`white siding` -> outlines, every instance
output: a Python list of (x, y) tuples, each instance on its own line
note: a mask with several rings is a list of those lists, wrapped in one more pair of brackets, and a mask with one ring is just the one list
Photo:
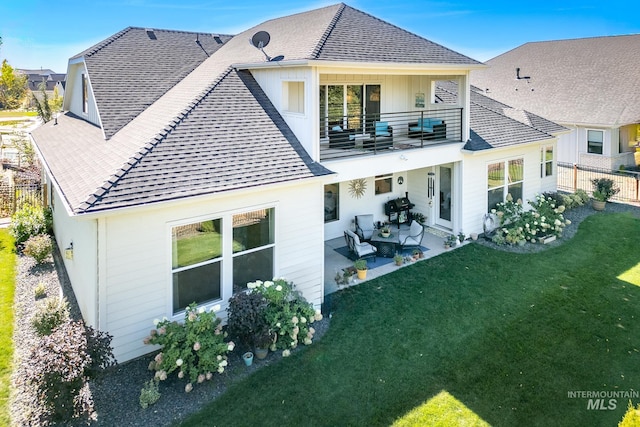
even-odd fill
[[(101, 297), (101, 328), (114, 336), (113, 344), (119, 361), (125, 361), (150, 352), (153, 348), (144, 345), (142, 341), (152, 327), (153, 318), (172, 317), (171, 250), (171, 224), (176, 221), (198, 220), (209, 217), (216, 217), (239, 211), (251, 210), (256, 206), (274, 206), (276, 223), (275, 275), (293, 281), (306, 298), (317, 307), (323, 302), (323, 231), (322, 184), (317, 182), (232, 197), (212, 198), (194, 202), (110, 216), (105, 219), (106, 239), (105, 292)], [(222, 309), (230, 295), (223, 295)]]
[(461, 198), (462, 206), (461, 210), (462, 218), (460, 229), (467, 234), (473, 232), (482, 233), (482, 217), (488, 211), (487, 192), (488, 188), (487, 175), (487, 165), (496, 162), (519, 158), (524, 158), (524, 170), (523, 201), (526, 210), (529, 206), (526, 201), (534, 199), (535, 195), (548, 191), (556, 191), (556, 177), (555, 170), (553, 176), (541, 179), (540, 174), (540, 151), (542, 145), (555, 143), (551, 140), (540, 144), (532, 144), (501, 150), (489, 150), (485, 153), (479, 152), (470, 155), (466, 155), (462, 163), (462, 191)]
[(64, 103), (64, 108), (82, 118), (96, 125), (100, 125), (99, 118), (92, 90), (89, 75), (88, 98), (88, 112), (83, 114), (83, 101), (82, 80), (83, 74), (87, 74), (84, 63), (69, 65), (66, 85)]
[[(87, 324), (95, 327), (99, 327), (98, 321), (97, 292), (97, 248), (96, 244), (97, 230), (96, 220), (80, 220), (75, 217), (70, 217), (64, 209), (64, 204), (55, 190), (54, 193), (53, 210), (54, 230), (55, 238), (63, 259), (65, 267), (71, 283), (82, 314)], [(73, 259), (64, 258), (65, 250), (73, 242)]]

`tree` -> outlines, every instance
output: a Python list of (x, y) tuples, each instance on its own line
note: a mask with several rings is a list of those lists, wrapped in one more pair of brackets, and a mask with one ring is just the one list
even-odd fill
[(0, 75), (0, 109), (14, 109), (19, 107), (21, 101), (25, 96), (27, 88), (27, 75), (22, 76), (16, 73), (13, 68), (9, 64), (7, 60), (3, 60)]
[(59, 95), (59, 91), (57, 86), (55, 86), (53, 92), (53, 96), (51, 100), (49, 100), (49, 105), (52, 112), (60, 112), (62, 109), (63, 98)]
[(51, 106), (46, 90), (46, 83), (43, 81), (39, 86), (39, 90), (41, 93), (42, 98), (41, 100), (36, 97), (35, 93), (32, 93), (33, 102), (34, 102), (38, 115), (43, 121), (45, 123), (51, 120), (52, 115)]

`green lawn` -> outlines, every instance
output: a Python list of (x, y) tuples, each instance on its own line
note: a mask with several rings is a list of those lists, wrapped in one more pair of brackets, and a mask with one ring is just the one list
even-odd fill
[(0, 111), (0, 118), (19, 117), (24, 117), (26, 116), (35, 117), (37, 116), (37, 112), (33, 111), (26, 111), (28, 112), (20, 111), (13, 111), (4, 110)]
[(248, 425), (311, 426), (378, 425), (443, 425), (542, 426), (617, 425), (627, 408), (627, 399), (617, 399), (615, 410), (588, 410), (588, 398), (569, 398), (569, 391), (627, 391), (640, 389), (640, 255), (639, 251), (640, 220), (626, 214), (597, 214), (584, 220), (577, 235), (559, 247), (535, 254), (506, 254), (474, 243), (341, 292), (332, 298), (334, 313), (329, 331), (320, 341), (289, 358), (262, 369), (236, 385), (183, 425)]
[(9, 425), (10, 421), (8, 403), (13, 352), (12, 336), (13, 330), (13, 313), (12, 309), (15, 283), (15, 275), (16, 257), (13, 251), (14, 246), (13, 239), (10, 235), (7, 229), (0, 229), (0, 425)]

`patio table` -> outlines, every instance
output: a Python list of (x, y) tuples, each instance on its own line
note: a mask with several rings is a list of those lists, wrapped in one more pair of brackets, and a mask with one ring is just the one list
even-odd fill
[(398, 249), (399, 243), (399, 238), (398, 233), (393, 233), (388, 236), (390, 237), (382, 237), (379, 230), (375, 230), (371, 239), (370, 240), (371, 244), (377, 248), (377, 252), (378, 256), (389, 258), (394, 257)]

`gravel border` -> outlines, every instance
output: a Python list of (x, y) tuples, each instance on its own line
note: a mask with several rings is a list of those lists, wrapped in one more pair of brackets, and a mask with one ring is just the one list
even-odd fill
[[(280, 352), (272, 353), (264, 360), (255, 359), (252, 367), (246, 367), (240, 356), (240, 348), (229, 354), (229, 366), (223, 375), (216, 374), (212, 381), (196, 385), (191, 393), (184, 393), (185, 381), (173, 377), (160, 383), (161, 398), (157, 403), (144, 410), (139, 406), (140, 389), (153, 376), (147, 368), (153, 354), (126, 362), (111, 369), (100, 379), (92, 382), (90, 386), (98, 415), (98, 420), (89, 424), (93, 426), (170, 426), (197, 412), (204, 406), (226, 391), (228, 387), (261, 368), (276, 362), (282, 357)], [(40, 283), (45, 285), (47, 298), (63, 295), (69, 300), (71, 318), (81, 319), (80, 312), (57, 249), (53, 251), (55, 256), (42, 265), (36, 265), (32, 258), (19, 255), (14, 304), (14, 366), (18, 366), (12, 376), (12, 393), (10, 401), (13, 426), (36, 425), (28, 423), (28, 416), (35, 405), (33, 393), (20, 381), (24, 367), (21, 361), (38, 341), (29, 324), (37, 306), (33, 290)], [(566, 211), (564, 216), (572, 222), (565, 228), (562, 238), (546, 245), (539, 244), (513, 245), (497, 245), (487, 239), (479, 238), (476, 243), (505, 251), (526, 253), (537, 252), (560, 245), (575, 234), (582, 220), (593, 214), (602, 215), (619, 212), (629, 212), (640, 219), (640, 206), (608, 202), (605, 212), (597, 212), (587, 205)], [(326, 316), (322, 321), (313, 323), (316, 330), (316, 340), (320, 339), (329, 327), (329, 320)], [(86, 422), (77, 421), (68, 425), (87, 425)]]
[[(189, 394), (184, 391), (186, 381), (173, 376), (159, 384), (160, 401), (144, 410), (138, 403), (143, 384), (154, 376), (147, 368), (155, 353), (126, 362), (108, 370), (101, 378), (90, 382), (90, 387), (98, 417), (97, 421), (76, 420), (64, 425), (79, 426), (85, 425), (98, 426), (170, 426), (197, 412), (225, 391), (228, 387), (261, 368), (277, 362), (282, 358), (281, 351), (271, 353), (263, 360), (254, 359), (252, 366), (247, 367), (241, 358), (242, 349), (238, 346), (229, 355), (229, 366), (223, 374), (215, 374), (211, 381), (195, 385)], [(23, 362), (30, 350), (38, 341), (30, 323), (38, 304), (49, 298), (63, 295), (68, 298), (71, 318), (75, 320), (81, 319), (80, 311), (57, 248), (54, 248), (54, 257), (41, 265), (36, 265), (32, 258), (19, 255), (18, 261), (14, 302), (14, 371), (12, 377), (10, 408), (13, 426), (40, 425), (27, 420), (36, 404), (34, 393), (21, 380), (25, 367)], [(320, 340), (329, 327), (329, 318), (325, 316), (322, 320), (312, 323), (315, 330), (314, 342)], [(36, 302), (34, 289), (41, 283), (45, 285), (46, 297)], [(303, 351), (305, 346), (300, 346), (292, 352)], [(150, 331), (154, 325), (149, 325)]]

